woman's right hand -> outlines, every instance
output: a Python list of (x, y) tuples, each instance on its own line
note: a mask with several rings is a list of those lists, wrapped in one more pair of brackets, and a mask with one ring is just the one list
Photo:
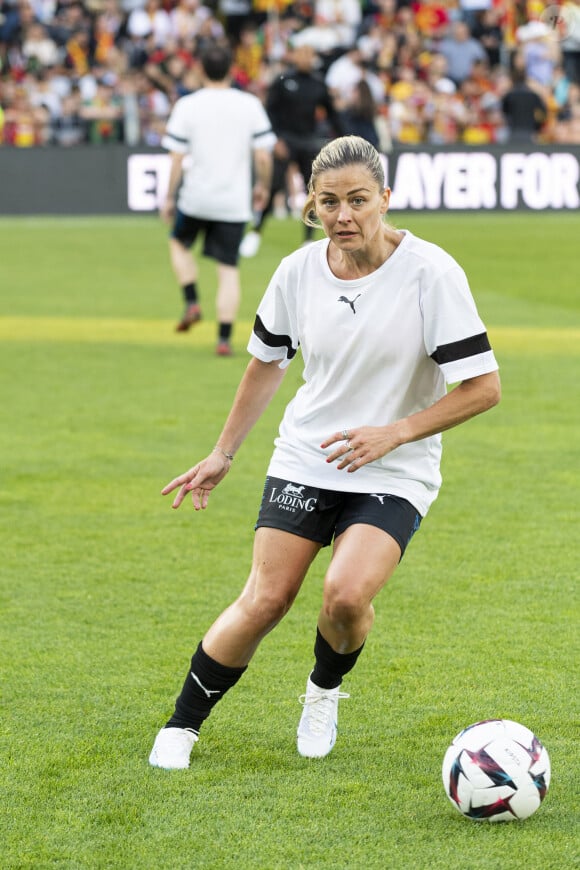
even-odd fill
[(225, 476), (231, 467), (231, 460), (227, 458), (221, 450), (216, 449), (198, 464), (173, 480), (162, 489), (161, 494), (166, 495), (178, 488), (179, 490), (171, 506), (176, 509), (180, 506), (186, 496), (190, 492), (195, 510), (206, 509), (210, 492), (216, 487)]

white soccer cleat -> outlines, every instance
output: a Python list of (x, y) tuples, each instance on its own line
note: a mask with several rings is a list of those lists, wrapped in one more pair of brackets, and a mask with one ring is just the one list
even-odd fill
[(153, 766), (165, 769), (185, 769), (189, 767), (191, 750), (198, 739), (198, 734), (191, 730), (173, 727), (161, 729), (156, 738), (148, 762)]
[(259, 233), (254, 231), (250, 231), (241, 242), (239, 250), (240, 255), (245, 258), (250, 258), (255, 256), (258, 252), (261, 242), (261, 237)]
[(319, 688), (308, 678), (305, 694), (298, 699), (304, 708), (299, 724), (297, 734), (297, 746), (299, 754), (304, 757), (313, 758), (321, 758), (329, 754), (336, 742), (338, 705), (339, 699), (349, 697), (348, 693), (340, 692), (338, 687), (330, 690)]

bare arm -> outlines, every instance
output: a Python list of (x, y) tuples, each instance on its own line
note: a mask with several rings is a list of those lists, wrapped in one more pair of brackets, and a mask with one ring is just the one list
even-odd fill
[(181, 153), (170, 152), (170, 172), (167, 192), (165, 200), (160, 210), (162, 219), (167, 223), (171, 223), (175, 210), (176, 197), (182, 176), (182, 166), (185, 155)]
[(226, 475), (231, 466), (231, 459), (255, 424), (267, 407), (278, 389), (285, 374), (285, 369), (279, 369), (279, 360), (267, 364), (253, 357), (244, 374), (237, 390), (231, 410), (213, 451), (202, 461), (166, 485), (161, 493), (165, 495), (179, 488), (172, 507), (177, 509), (190, 491), (195, 510), (206, 509), (210, 493)]
[(335, 432), (320, 445), (324, 448), (338, 442), (342, 443), (327, 457), (327, 463), (339, 460), (337, 467), (350, 472), (391, 452), (401, 445), (419, 440), (454, 427), (487, 410), (499, 402), (501, 394), (500, 380), (497, 371), (465, 380), (428, 408), (388, 425), (379, 427), (363, 426), (348, 430), (349, 440), (347, 447), (343, 432)]
[(253, 152), (254, 156), (254, 161), (255, 179), (253, 191), (253, 208), (257, 213), (265, 209), (269, 199), (272, 178), (273, 160), (272, 154), (269, 150), (263, 149), (257, 149)]

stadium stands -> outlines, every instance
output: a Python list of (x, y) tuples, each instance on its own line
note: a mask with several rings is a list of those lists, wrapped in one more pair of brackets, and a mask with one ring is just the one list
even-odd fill
[(158, 146), (173, 102), (199, 86), (197, 51), (209, 39), (229, 39), (235, 46), (235, 85), (264, 97), (270, 83), (286, 68), (288, 45), (309, 42), (318, 50), (320, 74), (326, 76), (340, 110), (360, 124), (360, 81), (368, 83), (371, 96), (371, 118), (382, 150), (401, 144), (502, 144), (522, 137), (521, 129), (514, 131), (506, 97), (521, 80), (536, 95), (537, 121), (524, 136), (540, 143), (580, 144), (580, 0), (566, 0), (561, 4), (539, 0), (435, 0), (424, 2), (351, 0), (337, 5), (321, 0), (291, 3), (286, 0), (246, 0), (242, 2), (183, 0), (0, 0), (0, 145), (7, 147), (120, 143)]

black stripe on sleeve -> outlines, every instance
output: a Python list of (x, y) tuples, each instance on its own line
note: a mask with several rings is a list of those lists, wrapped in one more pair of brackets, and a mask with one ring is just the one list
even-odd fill
[(434, 361), (440, 365), (453, 362), (486, 352), (490, 351), (491, 347), (486, 332), (457, 341), (439, 346), (431, 356)]
[(259, 315), (256, 315), (253, 331), (256, 336), (266, 345), (273, 348), (278, 348), (287, 347), (287, 357), (290, 361), (296, 355), (296, 350), (292, 345), (291, 338), (287, 335), (277, 335), (268, 331), (265, 326)]
[(271, 127), (269, 128), (253, 134), (253, 139), (257, 139), (261, 137), (269, 134), (273, 132), (272, 128)]
[(188, 139), (186, 138), (180, 137), (174, 134), (169, 131), (166, 132), (167, 137), (171, 138), (172, 139), (176, 142), (184, 145), (188, 143)]

